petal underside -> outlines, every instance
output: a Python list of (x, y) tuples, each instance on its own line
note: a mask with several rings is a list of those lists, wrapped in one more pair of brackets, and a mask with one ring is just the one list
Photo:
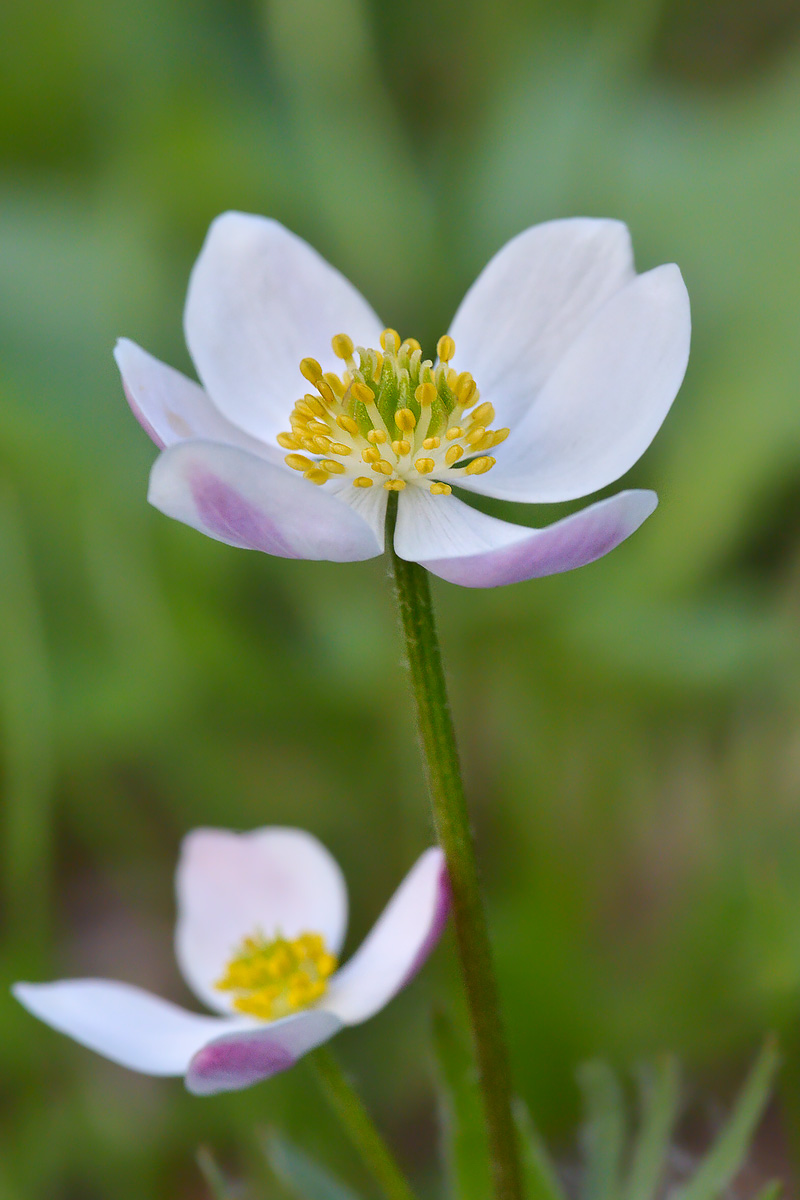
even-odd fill
[(269, 827), (241, 834), (219, 829), (197, 829), (185, 837), (176, 874), (178, 913), (176, 932), (176, 955), (187, 984), (211, 1009), (230, 1011), (229, 997), (214, 986), (245, 937), (260, 934), (269, 939), (279, 934), (291, 940), (304, 933), (322, 933), (331, 952), (337, 955), (343, 942), (347, 920), (347, 893), (342, 872), (330, 853), (316, 838), (301, 829)]
[(408, 489), (401, 495), (394, 544), (400, 558), (419, 562), (432, 573), (452, 583), (470, 587), (493, 587), (571, 570), (587, 564), (607, 554), (635, 531), (656, 508), (657, 498), (652, 491), (632, 490), (621, 492), (541, 529), (524, 528), (479, 512), (454, 496), (432, 496), (420, 489)]
[(184, 441), (165, 450), (156, 461), (151, 472), (148, 499), (158, 510), (225, 544), (261, 551), (279, 557), (343, 562), (365, 560), (383, 551), (374, 528), (346, 503), (282, 465), (277, 465), (236, 447), (203, 441)]
[(191, 276), (184, 319), (187, 342), (200, 377), (217, 408), (233, 423), (259, 439), (273, 443), (278, 432), (289, 429), (289, 416), (294, 403), (310, 386), (298, 371), (301, 359), (315, 357), (325, 371), (342, 367), (331, 350), (331, 339), (340, 332), (348, 333), (356, 345), (377, 346), (382, 325), (374, 311), (353, 285), (306, 243), (275, 220), (229, 211), (213, 221)]
[(400, 989), (410, 981), (425, 961), (437, 943), (446, 923), (450, 905), (450, 889), (442, 852), (434, 846), (423, 854), (400, 885), (384, 911), (356, 953), (330, 981), (329, 989), (320, 1004), (325, 1010), (333, 1013), (348, 1025), (360, 1023), (382, 1009)]
[(17, 983), (12, 993), (34, 1015), (55, 1029), (71, 1037), (82, 1045), (129, 1069), (156, 1076), (179, 1076), (185, 1073), (192, 1059), (203, 1046), (216, 1037), (248, 1027), (252, 1023), (242, 1018), (224, 1018), (193, 1013), (132, 985), (120, 982), (96, 979), (76, 979), (43, 984)]

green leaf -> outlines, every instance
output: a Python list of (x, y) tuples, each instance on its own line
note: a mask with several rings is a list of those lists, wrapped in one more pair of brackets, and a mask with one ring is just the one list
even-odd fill
[(744, 1162), (753, 1134), (769, 1099), (773, 1079), (780, 1062), (776, 1043), (771, 1039), (766, 1043), (741, 1092), (728, 1124), (719, 1136), (692, 1179), (675, 1194), (675, 1200), (716, 1200), (735, 1177)]
[(552, 1162), (542, 1139), (532, 1121), (526, 1105), (519, 1098), (514, 1104), (514, 1115), (520, 1143), (523, 1177), (523, 1187), (526, 1200), (567, 1200), (567, 1194), (561, 1185)]
[(626, 1135), (626, 1124), (624, 1100), (618, 1079), (607, 1063), (596, 1061), (582, 1065), (577, 1075), (583, 1094), (587, 1117), (582, 1132), (582, 1140), (585, 1162), (585, 1171), (581, 1192), (581, 1200), (617, 1200), (620, 1193), (621, 1167)]
[(441, 1012), (436, 1012), (433, 1021), (434, 1043), (439, 1072), (442, 1115), (443, 1151), (449, 1194), (459, 1200), (484, 1200), (491, 1192), (491, 1177), (483, 1111), (476, 1069), (470, 1046), (449, 1017)]
[(755, 1200), (779, 1200), (782, 1195), (784, 1188), (782, 1180), (774, 1180), (765, 1185), (757, 1195)]
[(679, 1100), (679, 1071), (676, 1059), (666, 1056), (653, 1065), (642, 1067), (639, 1082), (640, 1104), (640, 1126), (633, 1151), (631, 1166), (623, 1193), (625, 1200), (653, 1200), (663, 1174), (678, 1112)]
[(200, 1146), (196, 1154), (196, 1160), (201, 1173), (210, 1190), (213, 1200), (234, 1200), (234, 1194), (214, 1158), (212, 1152), (206, 1147)]
[(270, 1166), (278, 1180), (292, 1196), (300, 1200), (360, 1200), (356, 1194), (284, 1137), (272, 1132), (266, 1135), (263, 1142), (264, 1151)]

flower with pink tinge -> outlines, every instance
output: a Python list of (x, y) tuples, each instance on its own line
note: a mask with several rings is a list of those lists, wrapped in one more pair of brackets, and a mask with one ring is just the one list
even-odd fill
[(576, 568), (603, 556), (638, 528), (658, 503), (653, 491), (624, 490), (539, 530), (483, 514), (452, 493), (453, 487), (499, 499), (531, 503), (570, 501), (590, 494), (620, 478), (646, 450), (665, 418), (686, 371), (690, 334), (689, 301), (679, 269), (667, 264), (637, 275), (627, 228), (618, 221), (582, 218), (556, 220), (530, 228), (505, 244), (471, 285), (433, 359), (425, 359), (419, 343), (386, 328), (356, 288), (299, 238), (271, 219), (229, 212), (214, 220), (191, 277), (185, 311), (185, 333), (202, 387), (127, 340), (119, 341), (116, 356), (131, 409), (162, 452), (151, 473), (149, 499), (163, 512), (221, 541), (285, 557), (356, 562), (382, 553), (388, 495), (399, 492), (394, 544), (397, 554), (454, 583), (475, 587), (495, 586)]
[(97, 979), (74, 979), (42, 984), (17, 983), (13, 994), (35, 1016), (89, 1048), (130, 1069), (157, 1076), (184, 1076), (188, 1090), (201, 1095), (244, 1088), (284, 1070), (346, 1026), (361, 1023), (379, 1011), (417, 973), (441, 935), (449, 910), (449, 885), (441, 850), (432, 847), (419, 858), (356, 953), (339, 969), (337, 960), (347, 925), (347, 892), (341, 870), (328, 851), (312, 835), (297, 829), (273, 827), (242, 834), (216, 829), (198, 829), (185, 838), (176, 876), (178, 912), (175, 943), (178, 964), (189, 987), (217, 1016), (196, 1014), (127, 983)]

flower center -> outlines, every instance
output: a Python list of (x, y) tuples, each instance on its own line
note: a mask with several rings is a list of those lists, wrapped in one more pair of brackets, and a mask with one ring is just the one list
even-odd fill
[(221, 991), (233, 992), (232, 1005), (239, 1011), (266, 1021), (273, 1021), (310, 1006), (326, 992), (328, 978), (337, 968), (337, 958), (328, 952), (323, 935), (305, 932), (291, 941), (280, 936), (270, 940), (258, 933), (245, 938), (226, 967), (224, 975), (214, 986)]
[(456, 350), (452, 337), (444, 336), (437, 343), (438, 364), (423, 358), (419, 342), (410, 338), (402, 341), (396, 330), (386, 329), (381, 336), (382, 352), (355, 346), (345, 333), (332, 338), (333, 351), (344, 363), (343, 373), (323, 372), (317, 360), (304, 358), (299, 370), (316, 390), (296, 402), (291, 417), (291, 432), (279, 433), (277, 441), (287, 451), (286, 464), (320, 486), (333, 477), (344, 476), (356, 487), (367, 488), (380, 481), (387, 490), (401, 491), (409, 484), (428, 486), (433, 495), (447, 495), (452, 485), (434, 477), (457, 466), (467, 474), (481, 474), (491, 469), (497, 460), (485, 453), (506, 439), (509, 429), (490, 430), (495, 414), (491, 403), (481, 403), (474, 379), (469, 372), (458, 373), (448, 365)]

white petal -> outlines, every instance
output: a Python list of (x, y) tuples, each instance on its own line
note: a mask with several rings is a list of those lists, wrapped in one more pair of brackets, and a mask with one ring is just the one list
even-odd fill
[(215, 405), (238, 426), (267, 443), (287, 428), (294, 401), (309, 389), (298, 368), (303, 357), (317, 358), (325, 371), (342, 367), (331, 351), (331, 338), (341, 332), (348, 333), (356, 345), (377, 346), (382, 323), (358, 291), (310, 246), (274, 220), (230, 211), (214, 220), (191, 276), (185, 312), (186, 339), (197, 370)]
[(507, 243), (486, 266), (462, 301), (450, 330), (457, 346), (453, 366), (458, 370), (470, 370), (484, 399), (493, 402), (498, 416), (494, 427), (514, 426), (568, 348), (599, 308), (635, 276), (628, 228), (618, 221), (579, 218), (547, 222), (526, 230)]
[(183, 1076), (195, 1054), (210, 1040), (222, 1034), (248, 1027), (251, 1023), (239, 1018), (222, 1018), (192, 1013), (134, 986), (119, 982), (93, 979), (78, 979), (45, 984), (17, 983), (12, 990), (15, 996), (30, 1012), (52, 1027), (118, 1064), (143, 1073), (162, 1076)]
[(322, 933), (331, 952), (337, 955), (343, 942), (347, 919), (346, 886), (339, 866), (323, 845), (310, 834), (296, 828), (269, 827), (241, 834), (219, 829), (197, 829), (185, 837), (176, 875), (178, 910), (176, 953), (182, 973), (196, 994), (212, 1008), (229, 1011), (227, 995), (213, 987), (244, 938), (261, 932), (267, 939), (280, 934), (291, 939), (305, 932)]
[(265, 1026), (224, 1035), (202, 1048), (193, 1059), (186, 1075), (186, 1086), (193, 1094), (206, 1095), (245, 1088), (291, 1067), (301, 1057), (330, 1038), (341, 1029), (342, 1023), (330, 1013), (315, 1009), (293, 1015)]
[(275, 447), (267, 447), (234, 426), (216, 410), (204, 390), (180, 372), (158, 360), (128, 339), (120, 339), (115, 348), (114, 355), (121, 374), (125, 395), (136, 418), (157, 446), (162, 449), (179, 441), (196, 438), (234, 445), (279, 462), (283, 462), (283, 454)]
[(341, 476), (333, 478), (324, 485), (325, 489), (355, 510), (362, 519), (368, 522), (374, 533), (377, 542), (384, 548), (386, 512), (389, 494), (378, 480), (370, 488), (355, 488), (351, 478)]
[(630, 468), (645, 451), (661, 425), (683, 380), (689, 354), (690, 318), (688, 295), (677, 266), (665, 265), (640, 276), (607, 302), (569, 349), (506, 442), (496, 451), (497, 464), (489, 473), (464, 478), (463, 487), (486, 495), (527, 502), (562, 501), (584, 496), (616, 480)]
[(542, 529), (523, 528), (476, 511), (454, 496), (433, 496), (419, 488), (407, 488), (401, 495), (394, 543), (399, 557), (419, 562), (431, 572), (452, 583), (470, 587), (493, 587), (570, 570), (594, 561), (611, 551), (641, 525), (657, 506), (657, 496), (651, 491), (626, 491), (599, 502)]
[(338, 561), (358, 561), (379, 555), (384, 547), (371, 526), (346, 503), (282, 465), (277, 465), (235, 447), (204, 441), (185, 441), (168, 448), (157, 459), (151, 473), (148, 500), (162, 512), (226, 544), (258, 550), (280, 557)]
[(435, 946), (445, 926), (450, 906), (450, 890), (443, 854), (439, 848), (433, 847), (423, 854), (404, 880), (360, 948), (344, 967), (332, 977), (328, 991), (319, 1004), (327, 1011), (334, 1013), (346, 1025), (357, 1024), (367, 1019), (386, 1005), (393, 996), (413, 978)]

